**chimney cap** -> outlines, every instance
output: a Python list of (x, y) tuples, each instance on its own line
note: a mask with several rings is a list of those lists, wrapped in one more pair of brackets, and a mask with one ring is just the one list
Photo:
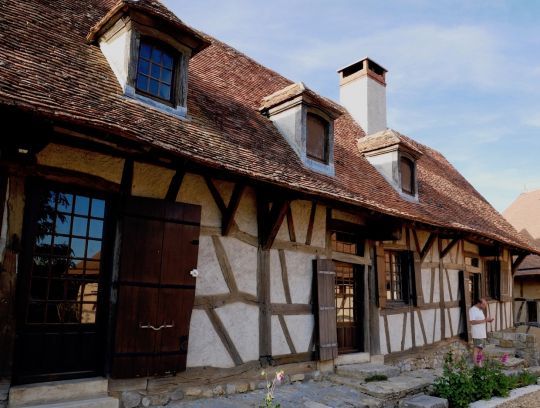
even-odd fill
[(352, 66), (364, 61), (368, 61), (375, 65), (377, 67), (384, 71), (385, 73), (389, 71), (371, 58), (367, 57), (362, 58), (343, 67), (337, 70), (338, 73), (340, 73), (344, 70)]

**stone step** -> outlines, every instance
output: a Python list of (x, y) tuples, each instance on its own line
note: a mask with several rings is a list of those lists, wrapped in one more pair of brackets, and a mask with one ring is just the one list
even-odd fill
[(40, 403), (28, 405), (24, 405), (24, 408), (119, 408), (119, 400), (115, 398), (111, 397), (104, 396), (102, 397), (98, 397), (87, 399), (78, 399), (66, 400), (54, 402)]
[(415, 396), (404, 399), (399, 402), (399, 407), (402, 408), (448, 408), (449, 405), (448, 400), (442, 398), (421, 394)]
[(525, 366), (525, 360), (521, 358), (513, 357), (509, 357), (506, 362), (502, 363), (505, 368), (511, 369), (524, 368)]
[(9, 393), (9, 407), (16, 407), (62, 401), (67, 401), (75, 399), (87, 399), (97, 397), (102, 397), (107, 395), (108, 381), (101, 377), (96, 378), (81, 379), (30, 384), (11, 387)]
[(378, 364), (368, 363), (362, 364), (354, 364), (338, 366), (336, 370), (336, 374), (340, 376), (352, 377), (363, 381), (367, 378), (371, 377), (375, 375), (384, 375), (388, 378), (395, 377), (399, 375), (401, 371), (397, 367)]

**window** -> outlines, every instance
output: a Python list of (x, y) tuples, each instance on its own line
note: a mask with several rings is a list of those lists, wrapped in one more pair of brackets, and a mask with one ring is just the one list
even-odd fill
[(385, 262), (386, 284), (386, 298), (390, 301), (409, 303), (410, 297), (409, 287), (414, 287), (414, 282), (410, 282), (412, 271), (412, 257), (410, 251), (385, 251)]
[(480, 275), (479, 273), (472, 273), (469, 275), (469, 279), (468, 283), (471, 303), (471, 305), (474, 305), (478, 299), (480, 299), (481, 296)]
[(333, 232), (331, 236), (332, 248), (333, 251), (355, 255), (364, 256), (364, 242), (357, 239), (354, 234), (339, 232)]
[(136, 87), (137, 91), (152, 97), (169, 102), (174, 102), (174, 82), (175, 60), (173, 53), (169, 51), (165, 48), (147, 41), (141, 40), (137, 70)]
[(501, 290), (500, 286), (501, 276), (501, 263), (497, 260), (490, 260), (486, 262), (486, 271), (487, 269), (486, 278), (486, 288), (487, 296), (492, 299), (500, 299)]
[(408, 194), (413, 195), (415, 194), (415, 179), (414, 168), (415, 164), (412, 160), (406, 157), (402, 156), (400, 159), (401, 186), (402, 191)]
[(316, 115), (309, 113), (307, 115), (307, 139), (306, 143), (307, 147), (307, 156), (312, 159), (325, 163), (328, 163), (328, 137), (329, 129), (328, 122)]

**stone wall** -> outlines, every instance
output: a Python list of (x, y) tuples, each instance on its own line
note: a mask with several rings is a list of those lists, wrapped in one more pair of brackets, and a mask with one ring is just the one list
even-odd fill
[(528, 366), (538, 366), (540, 363), (540, 329), (535, 327), (523, 326), (519, 326), (518, 328), (506, 330), (507, 331), (492, 332), (488, 333), (488, 339), (490, 343), (503, 348), (515, 348), (515, 357), (523, 358)]

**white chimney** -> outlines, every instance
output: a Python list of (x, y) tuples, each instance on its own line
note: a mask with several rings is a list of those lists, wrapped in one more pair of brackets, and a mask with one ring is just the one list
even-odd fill
[(337, 71), (340, 76), (340, 104), (344, 106), (363, 129), (367, 135), (387, 129), (386, 110), (386, 88), (385, 75), (387, 70), (367, 57)]

